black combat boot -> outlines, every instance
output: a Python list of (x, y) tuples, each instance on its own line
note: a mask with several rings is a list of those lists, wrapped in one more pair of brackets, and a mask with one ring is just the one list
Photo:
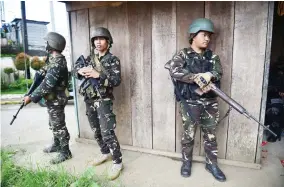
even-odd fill
[(55, 158), (50, 161), (52, 165), (53, 164), (57, 164), (65, 161), (66, 160), (71, 159), (72, 157), (71, 150), (70, 152), (69, 145), (65, 145), (67, 146), (62, 147), (59, 153), (56, 158)]
[(184, 177), (189, 177), (191, 175), (191, 171), (192, 161), (186, 160), (188, 161), (182, 161), (181, 171), (181, 175)]
[(206, 165), (205, 169), (213, 175), (215, 179), (216, 179), (221, 182), (227, 181), (226, 180), (226, 178), (224, 174), (218, 166), (218, 165), (214, 163), (215, 164), (210, 164), (206, 163)]
[(53, 139), (53, 143), (47, 147), (43, 149), (43, 152), (46, 153), (59, 152), (60, 150), (60, 143), (58, 138), (54, 137)]

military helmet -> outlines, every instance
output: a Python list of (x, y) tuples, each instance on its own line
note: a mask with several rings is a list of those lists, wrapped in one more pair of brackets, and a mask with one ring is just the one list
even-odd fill
[(193, 21), (189, 27), (188, 33), (191, 34), (195, 34), (199, 32), (200, 31), (207, 31), (213, 33), (214, 33), (214, 26), (212, 21), (208, 19), (204, 18), (198, 18)]
[(94, 41), (95, 37), (105, 37), (108, 41), (109, 39), (110, 44), (114, 43), (113, 42), (112, 36), (111, 35), (108, 29), (103, 27), (99, 27), (95, 29), (91, 34), (91, 40), (92, 46), (94, 45)]
[(46, 36), (44, 38), (45, 41), (47, 41), (48, 45), (53, 49), (60, 51), (63, 51), (64, 50), (66, 45), (66, 41), (64, 37), (61, 35), (55, 32), (48, 32)]

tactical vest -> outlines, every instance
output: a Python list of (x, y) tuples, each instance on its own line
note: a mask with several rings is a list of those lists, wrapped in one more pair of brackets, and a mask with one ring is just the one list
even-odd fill
[[(90, 56), (91, 62), (91, 64), (95, 70), (99, 72), (101, 71), (105, 71), (104, 63), (111, 63), (107, 60), (111, 60), (111, 55), (112, 55), (109, 51), (97, 64), (95, 61), (95, 54), (93, 54)], [(98, 88), (99, 91), (102, 97), (103, 98), (107, 98), (114, 99), (112, 92), (113, 92), (113, 88), (100, 85)], [(86, 89), (85, 93), (83, 93), (81, 94), (85, 96), (85, 99), (91, 99), (89, 98), (96, 99), (100, 99), (99, 94), (95, 88), (91, 86), (90, 86)]]
[(55, 58), (57, 59), (54, 58), (52, 62), (47, 61), (47, 66), (43, 67), (42, 70), (43, 71), (47, 71), (51, 69), (55, 64), (59, 67), (56, 68), (60, 68), (60, 72), (59, 77), (56, 83), (56, 85), (53, 89), (52, 92), (45, 95), (44, 94), (44, 99), (49, 103), (57, 103), (60, 105), (65, 105), (68, 100), (67, 98), (68, 92), (67, 88), (68, 84), (68, 72), (67, 63), (65, 58), (62, 54)]
[[(194, 53), (188, 53), (188, 48), (183, 48), (184, 52), (187, 56), (187, 58), (185, 58), (185, 63), (184, 68), (188, 70), (191, 73), (195, 74), (200, 73), (211, 72), (213, 69), (213, 65), (211, 61), (212, 57), (213, 54), (211, 50), (206, 50), (206, 51), (203, 56), (204, 57), (198, 56)], [(210, 91), (207, 93), (200, 96), (198, 94), (193, 91), (199, 88), (199, 87), (196, 83), (192, 83), (192, 84), (179, 81), (176, 81), (176, 84), (179, 91), (185, 100), (197, 100), (203, 98), (208, 98), (208, 99), (217, 97), (217, 95), (213, 93), (215, 92)], [(217, 81), (213, 83), (219, 88), (220, 88), (220, 81)], [(177, 98), (178, 102), (181, 99)]]

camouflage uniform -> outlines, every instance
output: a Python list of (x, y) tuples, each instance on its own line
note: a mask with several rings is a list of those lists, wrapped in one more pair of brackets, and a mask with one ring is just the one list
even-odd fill
[(217, 163), (217, 153), (216, 128), (219, 117), (218, 103), (215, 94), (211, 91), (201, 96), (193, 92), (199, 86), (193, 82), (193, 75), (199, 73), (211, 72), (213, 75), (213, 82), (218, 86), (220, 85), (220, 81), (222, 74), (222, 69), (218, 55), (213, 54), (211, 50), (207, 49), (200, 55), (190, 48), (188, 49), (184, 49), (178, 52), (167, 64), (169, 68), (171, 76), (177, 81), (177, 87), (186, 103), (181, 102), (180, 105), (184, 131), (181, 142), (182, 146), (182, 156), (183, 160), (192, 160), (192, 156), (194, 144), (194, 138), (196, 130), (196, 126), (200, 125), (203, 132), (205, 153), (207, 163)]
[(66, 126), (64, 109), (66, 105), (68, 100), (65, 91), (68, 85), (68, 73), (67, 64), (65, 58), (62, 54), (58, 54), (54, 56), (50, 56), (46, 65), (41, 71), (46, 71), (46, 75), (43, 81), (40, 85), (31, 95), (31, 100), (36, 103), (42, 98), (45, 98), (48, 112), (49, 114), (49, 126), (53, 133), (55, 141), (60, 142), (60, 147), (63, 148), (68, 146), (70, 137), (69, 133)]
[[(81, 89), (84, 85), (79, 86), (81, 87), (79, 92), (84, 98), (86, 105), (86, 114), (88, 117), (91, 129), (92, 129), (95, 135), (94, 136), (99, 146), (100, 146), (101, 152), (103, 154), (111, 153), (113, 161), (116, 165), (122, 162), (122, 155), (120, 150), (120, 146), (116, 136), (114, 130), (116, 126), (116, 117), (114, 113), (112, 108), (113, 104), (112, 100), (114, 99), (113, 93), (113, 88), (119, 85), (121, 81), (121, 77), (120, 60), (115, 56), (108, 51), (107, 51), (105, 55), (99, 58), (98, 54), (95, 54), (88, 57), (88, 65), (96, 69), (96, 70), (101, 69), (100, 73), (98, 89), (99, 93), (97, 91), (94, 87), (90, 86), (85, 90)], [(77, 79), (82, 80), (83, 78), (78, 72), (80, 67), (75, 65), (73, 72), (73, 74)], [(95, 58), (99, 59), (98, 60), (99, 64), (95, 64)]]

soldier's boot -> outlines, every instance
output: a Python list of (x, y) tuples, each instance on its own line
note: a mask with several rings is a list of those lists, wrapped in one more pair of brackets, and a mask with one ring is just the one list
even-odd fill
[(59, 153), (56, 158), (55, 158), (50, 161), (52, 165), (53, 164), (57, 164), (65, 161), (66, 160), (71, 159), (72, 157), (71, 150), (70, 152), (69, 145), (65, 145), (67, 146), (62, 147)]
[(219, 167), (218, 166), (218, 165), (214, 163), (215, 164), (210, 164), (206, 163), (205, 169), (213, 175), (215, 179), (221, 182), (222, 182), (226, 181), (226, 177)]
[(182, 162), (181, 171), (181, 175), (184, 177), (189, 177), (191, 174), (192, 161), (187, 160)]
[(123, 168), (123, 164), (121, 163), (119, 164), (113, 164), (108, 173), (108, 178), (109, 180), (113, 180), (117, 178), (117, 176), (118, 178)]
[(54, 137), (53, 139), (53, 143), (47, 147), (43, 149), (43, 152), (46, 153), (59, 152), (60, 150), (60, 143), (58, 138)]
[(105, 162), (106, 161), (111, 159), (111, 154), (109, 153), (107, 154), (100, 154), (99, 156), (95, 157), (93, 161), (93, 165), (96, 166), (101, 164)]

